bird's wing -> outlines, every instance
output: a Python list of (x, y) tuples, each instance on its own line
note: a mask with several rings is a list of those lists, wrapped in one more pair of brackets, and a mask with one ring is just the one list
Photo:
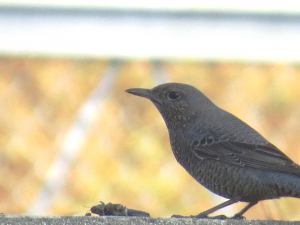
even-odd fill
[(243, 143), (231, 141), (219, 141), (221, 142), (207, 141), (210, 139), (203, 139), (203, 138), (199, 140), (197, 139), (192, 140), (190, 146), (192, 151), (194, 155), (200, 159), (210, 159), (225, 162), (229, 164), (246, 167), (251, 167), (251, 168), (289, 173), (300, 175), (300, 167), (296, 164), (283, 153), (276, 147), (270, 143), (266, 145), (259, 145)]

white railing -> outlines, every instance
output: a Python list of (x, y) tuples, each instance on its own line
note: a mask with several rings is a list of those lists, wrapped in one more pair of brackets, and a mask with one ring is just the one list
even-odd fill
[(299, 10), (292, 6), (280, 9), (280, 5), (272, 4), (266, 10), (259, 10), (258, 6), (247, 9), (232, 6), (220, 8), (213, 8), (213, 5), (201, 8), (199, 5), (184, 7), (155, 7), (144, 8), (140, 5), (129, 8), (122, 5), (118, 7), (108, 7), (87, 5), (81, 6), (60, 5), (57, 3), (53, 5), (34, 5), (35, 1), (29, 6), (8, 4), (0, 0), (0, 55), (39, 55), (61, 57), (69, 56), (74, 57), (87, 57), (127, 59), (182, 60), (218, 60), (300, 62), (300, 17)]

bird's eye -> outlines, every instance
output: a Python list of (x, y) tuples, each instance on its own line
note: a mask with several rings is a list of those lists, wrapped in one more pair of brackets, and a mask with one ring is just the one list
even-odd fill
[(171, 91), (168, 95), (169, 98), (173, 100), (174, 100), (180, 97), (179, 93), (175, 91)]

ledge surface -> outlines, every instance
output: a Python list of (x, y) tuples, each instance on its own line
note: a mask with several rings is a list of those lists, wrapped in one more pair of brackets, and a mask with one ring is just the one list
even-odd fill
[(234, 220), (230, 219), (226, 220), (201, 219), (165, 218), (158, 218), (136, 217), (122, 217), (110, 216), (102, 217), (72, 216), (50, 216), (46, 217), (38, 216), (31, 216), (9, 215), (2, 215), (0, 218), (0, 225), (9, 224), (17, 224), (34, 225), (41, 224), (45, 225), (52, 224), (52, 225), (59, 224), (69, 225), (86, 224), (99, 224), (122, 225), (155, 225), (162, 225), (169, 224), (167, 225), (180, 224), (185, 225), (189, 224), (198, 225), (259, 225), (261, 224), (266, 225), (283, 225), (300, 224), (300, 221), (285, 221), (263, 220)]

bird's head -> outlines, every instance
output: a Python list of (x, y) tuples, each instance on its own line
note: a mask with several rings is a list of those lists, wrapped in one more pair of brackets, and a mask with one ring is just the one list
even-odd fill
[(201, 107), (205, 112), (205, 106), (213, 104), (208, 98), (195, 88), (189, 85), (177, 83), (166, 83), (155, 87), (152, 89), (145, 89), (135, 88), (126, 90), (126, 92), (142, 97), (144, 97), (152, 101), (162, 115), (165, 120), (167, 124), (172, 123), (176, 123), (181, 120), (185, 120), (194, 116), (201, 111)]

